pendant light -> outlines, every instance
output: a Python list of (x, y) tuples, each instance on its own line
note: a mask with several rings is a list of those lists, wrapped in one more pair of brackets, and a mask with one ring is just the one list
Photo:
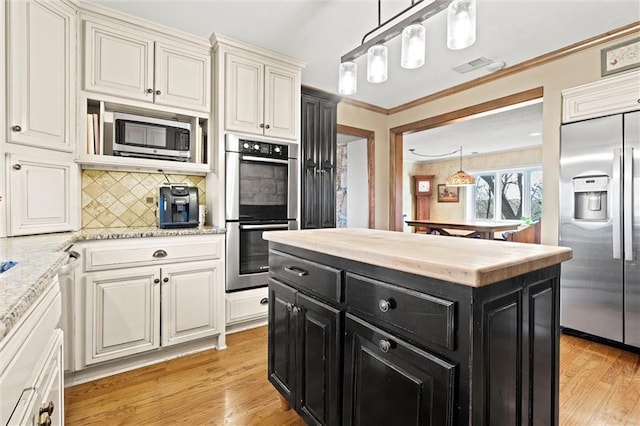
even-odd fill
[(448, 6), (447, 17), (447, 47), (454, 50), (463, 49), (472, 45), (476, 39), (476, 0), (455, 0)]
[(424, 25), (417, 23), (408, 26), (403, 30), (402, 35), (401, 66), (406, 69), (413, 69), (421, 67), (425, 61), (425, 45), (426, 31)]
[(388, 64), (387, 57), (388, 51), (387, 47), (381, 44), (377, 44), (369, 48), (367, 55), (367, 81), (373, 83), (381, 83), (387, 80), (388, 72)]
[(343, 95), (352, 95), (356, 93), (357, 89), (357, 64), (352, 61), (348, 61), (340, 64), (339, 73), (339, 93)]
[(462, 166), (462, 146), (459, 150), (460, 154), (460, 168), (458, 172), (448, 177), (446, 181), (446, 186), (464, 186), (475, 185), (475, 178), (471, 175), (463, 171)]

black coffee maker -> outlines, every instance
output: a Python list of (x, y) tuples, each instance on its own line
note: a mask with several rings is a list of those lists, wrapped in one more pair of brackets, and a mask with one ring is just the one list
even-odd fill
[(171, 183), (163, 185), (159, 188), (159, 196), (158, 200), (159, 206), (159, 228), (184, 228), (197, 227), (199, 223), (198, 218), (199, 205), (197, 188), (185, 184)]

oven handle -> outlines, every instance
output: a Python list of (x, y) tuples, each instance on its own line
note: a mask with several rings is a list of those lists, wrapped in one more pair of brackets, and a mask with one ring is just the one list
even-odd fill
[(248, 230), (267, 229), (288, 229), (290, 225), (286, 224), (265, 224), (263, 225), (240, 225), (239, 229), (244, 230)]
[(241, 156), (240, 159), (241, 161), (262, 162), (271, 163), (284, 164), (288, 164), (288, 160), (275, 159), (263, 157), (247, 156)]

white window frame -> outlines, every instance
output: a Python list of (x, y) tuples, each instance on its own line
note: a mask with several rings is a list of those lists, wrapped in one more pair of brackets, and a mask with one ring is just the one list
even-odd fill
[[(495, 183), (500, 183), (499, 175), (507, 173), (523, 173), (523, 206), (522, 210), (525, 217), (531, 217), (531, 199), (530, 188), (531, 190), (530, 180), (532, 172), (542, 171), (542, 165), (535, 165), (533, 166), (511, 168), (491, 169), (482, 171), (468, 172), (477, 179), (480, 175), (488, 175), (493, 174), (495, 177)], [(466, 220), (483, 222), (481, 221), (492, 222), (496, 221), (505, 222), (515, 222), (522, 223), (522, 220), (501, 219), (502, 198), (496, 196), (494, 202), (494, 219), (483, 219), (475, 217), (476, 213), (475, 208), (476, 186), (469, 186), (467, 189), (465, 210)]]

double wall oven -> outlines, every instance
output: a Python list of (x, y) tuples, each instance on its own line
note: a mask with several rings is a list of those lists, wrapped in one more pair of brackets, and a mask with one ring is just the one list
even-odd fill
[(293, 144), (268, 142), (253, 138), (249, 139), (238, 135), (226, 134), (226, 190), (227, 270), (226, 291), (236, 291), (268, 285), (268, 243), (262, 237), (262, 233), (267, 230), (280, 230), (297, 229), (298, 186), (297, 145)]

